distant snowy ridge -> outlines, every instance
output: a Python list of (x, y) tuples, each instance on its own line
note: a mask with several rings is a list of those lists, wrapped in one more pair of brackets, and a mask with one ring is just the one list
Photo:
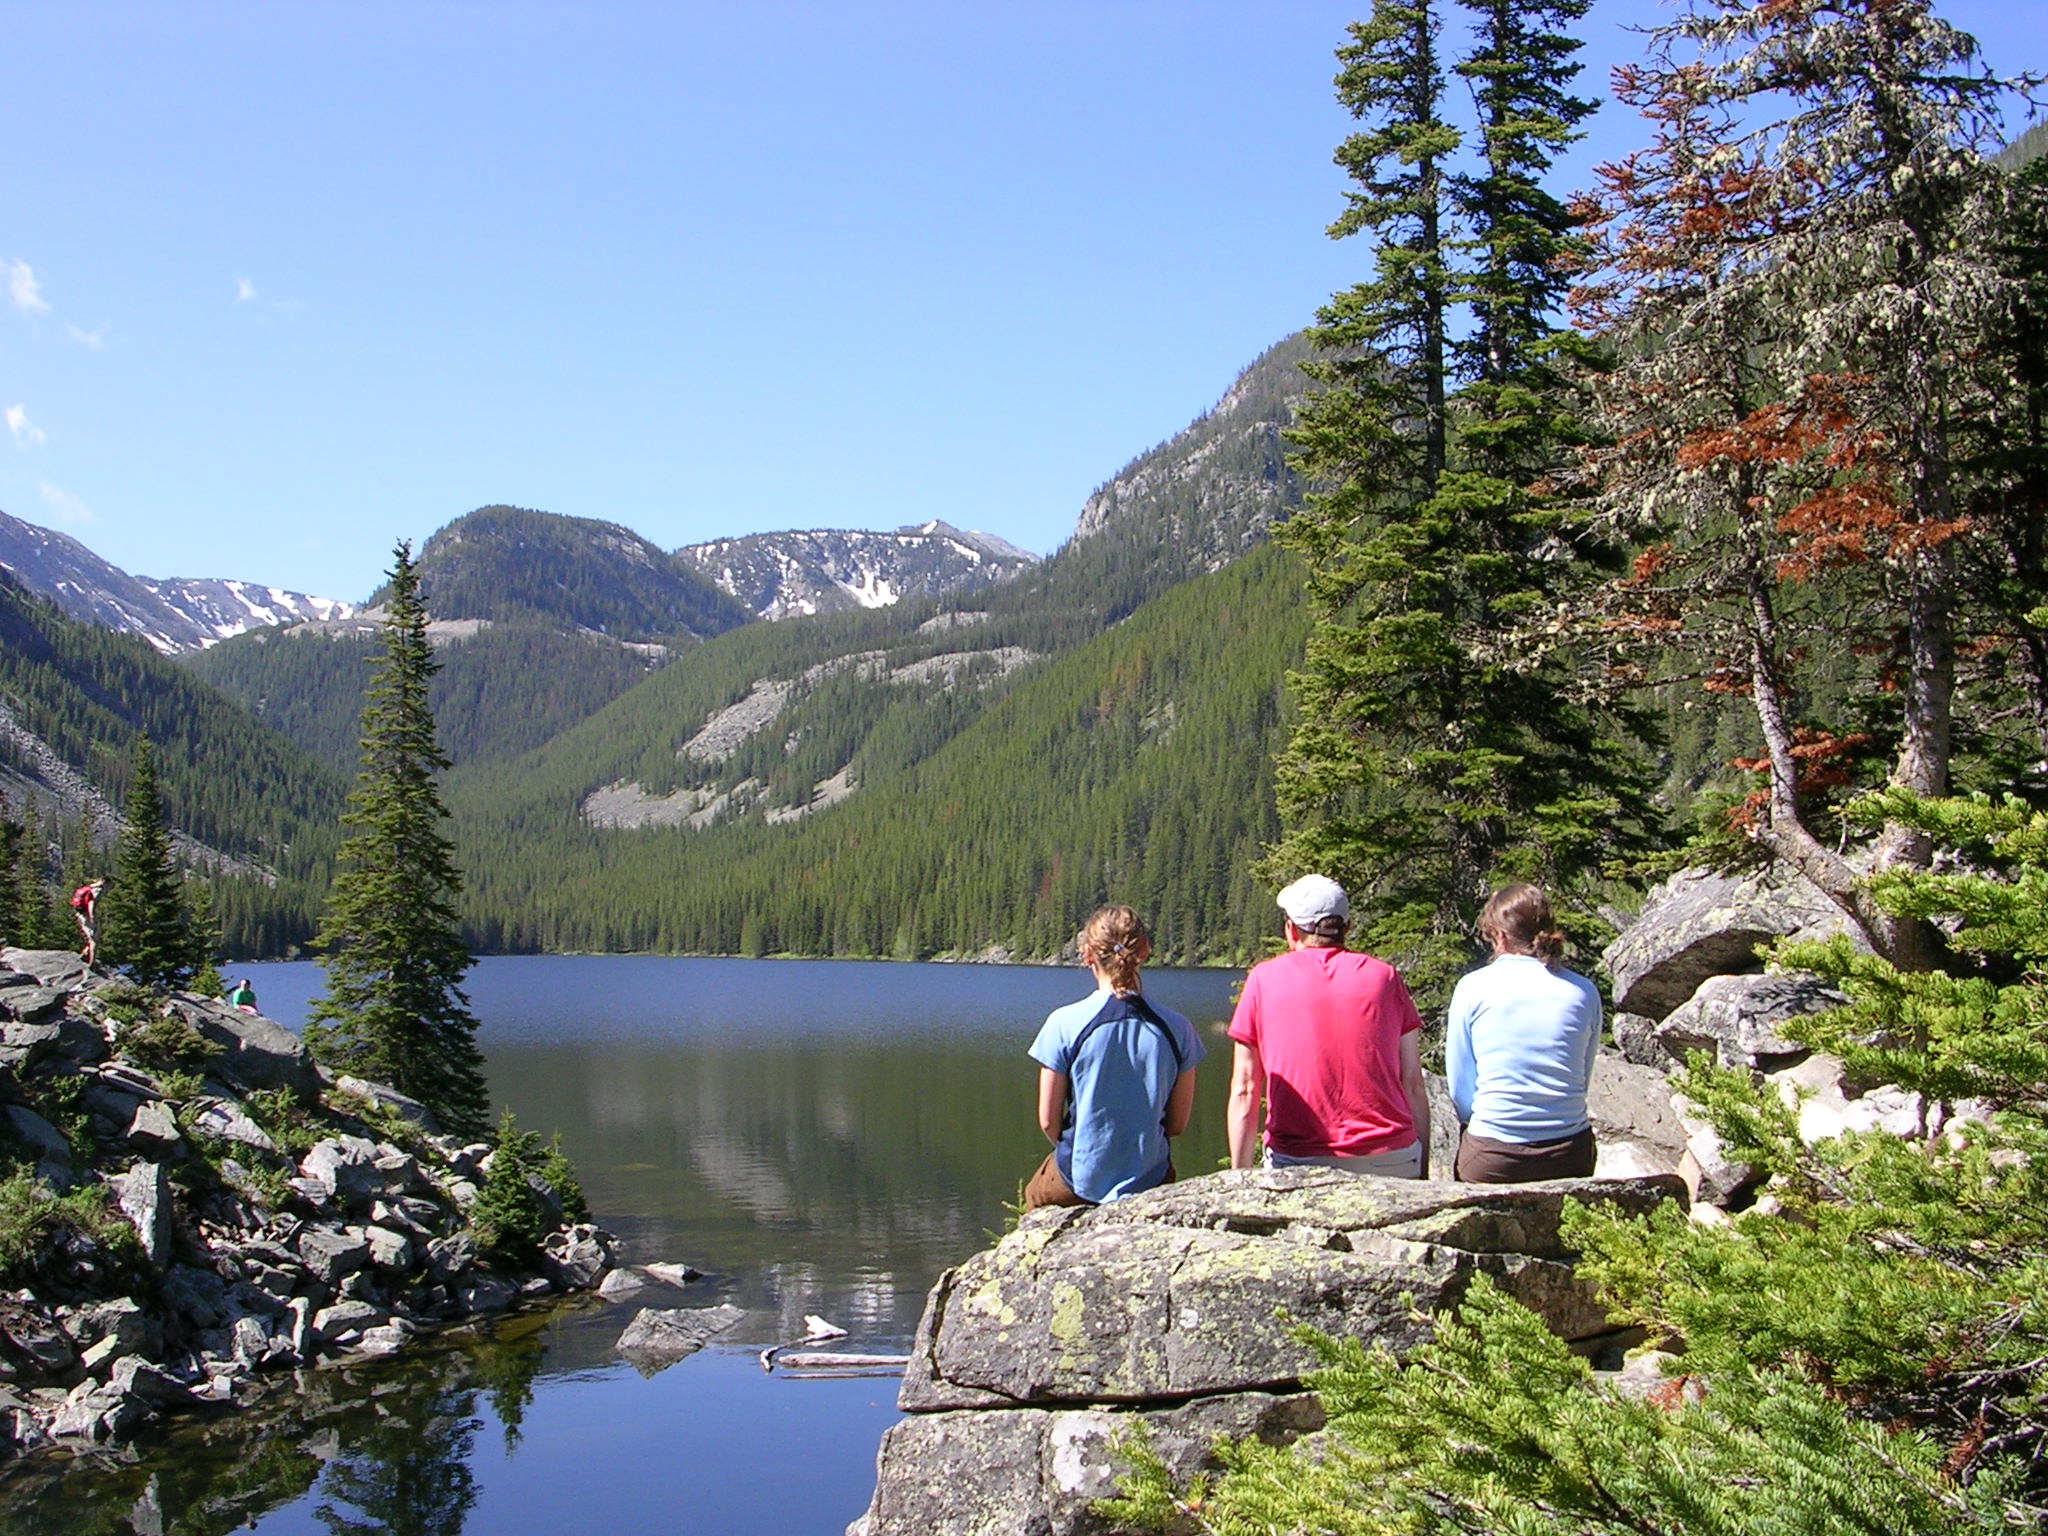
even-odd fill
[(209, 634), (208, 644), (254, 629), (312, 620), (323, 621), (351, 619), (360, 605), (241, 581), (206, 578), (171, 578), (162, 580), (140, 577), (160, 598), (183, 613)]
[(129, 575), (70, 537), (0, 513), (0, 564), (29, 590), (49, 599), (71, 617), (141, 637), (166, 655), (198, 650), (246, 630), (302, 620), (347, 618), (357, 605), (244, 582), (205, 578), (154, 579)]
[(787, 531), (716, 540), (680, 548), (675, 554), (764, 619), (774, 620), (797, 615), (889, 606), (905, 599), (983, 587), (1036, 566), (1040, 557), (995, 536), (934, 520), (888, 532), (852, 530)]

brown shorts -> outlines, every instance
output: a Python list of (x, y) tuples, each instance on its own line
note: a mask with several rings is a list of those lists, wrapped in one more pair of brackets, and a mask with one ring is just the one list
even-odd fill
[(1459, 1182), (1504, 1184), (1593, 1176), (1598, 1149), (1590, 1126), (1570, 1138), (1538, 1143), (1514, 1143), (1473, 1135), (1469, 1131), (1461, 1132), (1455, 1166), (1456, 1177)]
[[(1050, 1153), (1034, 1172), (1023, 1191), (1023, 1206), (1028, 1210), (1044, 1207), (1085, 1206), (1095, 1203), (1080, 1198), (1071, 1188), (1057, 1166), (1056, 1153)], [(1162, 1183), (1176, 1182), (1176, 1173), (1170, 1161)]]

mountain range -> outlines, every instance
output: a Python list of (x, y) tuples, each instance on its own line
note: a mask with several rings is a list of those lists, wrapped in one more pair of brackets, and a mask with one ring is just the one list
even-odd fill
[(0, 511), (0, 564), (27, 590), (48, 598), (70, 616), (106, 628), (141, 636), (162, 653), (178, 654), (197, 650), (249, 629), (298, 621), (344, 619), (354, 612), (353, 604), (236, 580), (204, 578), (153, 579), (124, 572), (67, 535), (24, 522)]
[[(442, 665), (434, 698), (443, 740), (457, 764), (444, 785), (469, 888), (466, 918), (478, 947), (866, 954), (1052, 954), (1091, 906), (1112, 897), (1151, 904), (1163, 959), (1225, 959), (1254, 949), (1268, 926), (1247, 868), (1273, 827), (1269, 766), (1284, 718), (1283, 678), (1307, 631), (1298, 578), (1263, 536), (1298, 496), (1280, 436), (1305, 387), (1296, 337), (1251, 364), (1212, 410), (1108, 479), (1084, 504), (1074, 536), (1043, 562), (1003, 541), (938, 522), (878, 534), (819, 529), (721, 540), (668, 553), (618, 524), (499, 506), (465, 514), (425, 541), (418, 561)], [(60, 593), (178, 653), (180, 669), (226, 694), (329, 774), (349, 773), (377, 596), (190, 648), (104, 564), (67, 540), (33, 548)], [(71, 574), (51, 574), (50, 550), (64, 551)]]

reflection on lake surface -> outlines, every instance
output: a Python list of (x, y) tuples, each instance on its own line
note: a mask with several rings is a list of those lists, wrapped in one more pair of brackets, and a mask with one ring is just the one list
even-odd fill
[[(894, 1418), (894, 1379), (801, 1380), (763, 1374), (753, 1357), (764, 1345), (796, 1337), (810, 1311), (850, 1329), (849, 1350), (903, 1351), (933, 1279), (1004, 1227), (1021, 1182), (1046, 1149), (1034, 1122), (1035, 1067), (1022, 1054), (1046, 1012), (1091, 987), (1079, 969), (609, 957), (506, 957), (480, 961), (469, 982), (495, 1098), (530, 1128), (559, 1129), (599, 1220), (620, 1235), (629, 1261), (686, 1260), (708, 1276), (685, 1290), (650, 1289), (622, 1308), (583, 1302), (513, 1320), (490, 1340), (453, 1336), (414, 1360), (306, 1374), (307, 1389), (233, 1418), (179, 1426), (140, 1455), (39, 1456), (0, 1471), (0, 1530), (145, 1533), (509, 1533), (651, 1528), (676, 1532), (838, 1533), (867, 1503), (878, 1436)], [(1222, 1158), (1227, 1055), (1217, 1050), (1237, 972), (1148, 972), (1148, 993), (1192, 1018), (1210, 1043), (1194, 1124), (1175, 1154), (1183, 1173), (1215, 1168)], [(744, 1307), (749, 1317), (711, 1349), (644, 1380), (611, 1351), (636, 1305), (706, 1307), (722, 1300)], [(265, 1013), (295, 1026), (324, 979), (314, 964), (249, 967)]]

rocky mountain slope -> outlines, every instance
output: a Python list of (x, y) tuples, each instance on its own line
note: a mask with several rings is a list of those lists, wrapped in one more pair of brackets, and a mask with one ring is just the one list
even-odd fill
[(153, 579), (124, 572), (68, 536), (0, 513), (0, 566), (10, 570), (26, 589), (49, 598), (74, 618), (143, 637), (158, 650), (171, 655), (198, 650), (245, 631), (288, 622), (345, 618), (355, 610), (350, 603), (241, 581), (207, 578)]
[(1244, 370), (1218, 404), (1172, 438), (1138, 457), (1086, 500), (1073, 537), (1085, 541), (1135, 524), (1182, 553), (1188, 574), (1211, 570), (1245, 553), (1297, 499), (1300, 491), (1287, 467), (1283, 431), (1310, 382), (1298, 367), (1312, 350), (1299, 332), (1270, 348)]
[(1039, 557), (990, 534), (966, 531), (937, 520), (888, 532), (826, 530), (765, 533), (686, 546), (675, 553), (764, 620), (888, 606), (906, 599), (968, 593), (1012, 577), (1036, 564)]

